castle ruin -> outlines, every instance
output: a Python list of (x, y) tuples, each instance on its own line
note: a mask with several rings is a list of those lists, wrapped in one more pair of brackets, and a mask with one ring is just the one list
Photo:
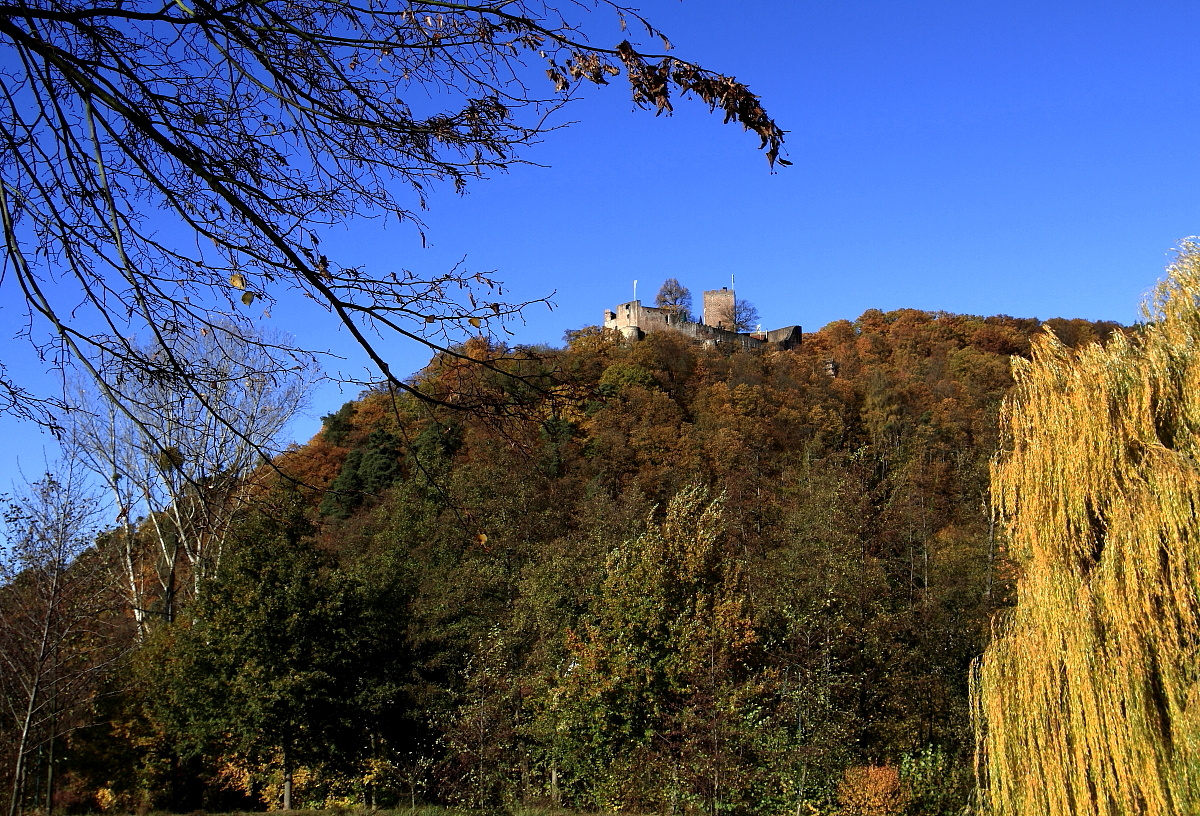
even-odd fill
[(706, 345), (730, 348), (753, 349), (791, 349), (800, 345), (802, 337), (801, 326), (790, 326), (770, 331), (759, 331), (740, 333), (733, 330), (736, 298), (733, 289), (724, 288), (703, 292), (702, 323), (687, 321), (684, 316), (672, 309), (644, 306), (637, 300), (618, 305), (615, 310), (605, 310), (603, 327), (619, 331), (628, 341), (639, 341), (650, 331), (670, 331), (682, 334)]

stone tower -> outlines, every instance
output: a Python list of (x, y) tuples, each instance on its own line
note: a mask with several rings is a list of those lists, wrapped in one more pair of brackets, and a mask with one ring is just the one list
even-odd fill
[(710, 326), (734, 331), (734, 315), (735, 293), (730, 289), (723, 287), (723, 289), (704, 291), (703, 296), (703, 324)]

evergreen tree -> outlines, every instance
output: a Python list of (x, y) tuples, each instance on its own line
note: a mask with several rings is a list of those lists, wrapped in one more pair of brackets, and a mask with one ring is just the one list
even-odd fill
[(377, 591), (342, 570), (316, 548), (294, 503), (283, 521), (259, 517), (240, 532), (238, 549), (219, 576), (191, 609), (191, 614), (142, 656), (143, 674), (154, 690), (150, 703), (154, 714), (183, 754), (239, 769), (225, 778), (240, 779), (244, 794), (262, 797), (267, 790), (279, 790), (284, 809), (291, 807), (294, 772), (300, 767), (327, 766), (327, 774), (362, 778), (361, 762), (369, 760), (380, 741), (397, 735), (383, 732), (401, 716), (396, 681), (403, 671), (402, 624), (405, 603), (383, 577), (376, 576)]
[[(401, 478), (403, 471), (400, 444), (394, 435), (382, 430), (374, 430), (368, 437), (364, 446), (350, 451), (337, 478), (332, 482), (320, 505), (321, 514), (345, 518), (362, 505), (367, 496), (375, 496)], [(339, 438), (344, 438), (348, 431), (342, 428)]]

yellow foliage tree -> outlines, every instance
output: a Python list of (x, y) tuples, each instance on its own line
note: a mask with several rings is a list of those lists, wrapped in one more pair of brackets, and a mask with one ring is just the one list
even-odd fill
[(993, 492), (1020, 569), (1017, 608), (996, 626), (996, 637), (977, 666), (974, 681), (982, 792), (992, 813), (1049, 816), (1084, 814), (1164, 816), (1200, 814), (1200, 491), (1200, 245), (1187, 242), (1146, 308), (1147, 324), (1131, 336), (1114, 334), (1106, 346), (1094, 344), (1072, 351), (1050, 333), (1035, 341), (1031, 361), (1014, 359), (1015, 390), (1003, 410), (1006, 445), (993, 470)]

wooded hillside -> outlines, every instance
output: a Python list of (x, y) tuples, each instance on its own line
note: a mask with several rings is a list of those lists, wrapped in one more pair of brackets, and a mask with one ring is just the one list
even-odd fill
[[(293, 805), (445, 803), (493, 810), (525, 801), (585, 809), (707, 813), (856, 812), (958, 813), (972, 785), (967, 669), (987, 644), (990, 613), (1013, 602), (1014, 571), (994, 530), (988, 487), (1001, 401), (1011, 385), (1010, 357), (1027, 355), (1040, 321), (902, 310), (831, 323), (791, 351), (725, 353), (661, 332), (632, 345), (595, 326), (568, 333), (566, 348), (506, 348), (475, 338), (416, 375), (446, 406), (371, 391), (326, 417), (321, 433), (257, 474), (254, 499), (234, 523), (218, 574), (199, 585), (194, 601), (139, 639), (129, 609), (109, 610), (124, 645), (96, 650), (107, 667), (30, 760), (16, 798), (34, 802), (49, 789), (63, 808), (278, 808), (288, 785)], [(1048, 325), (1068, 347), (1107, 341), (1116, 324), (1053, 320)], [(6, 708), (0, 718), (9, 754), (17, 722)], [(0, 591), (0, 604), (19, 603), (19, 580)]]

